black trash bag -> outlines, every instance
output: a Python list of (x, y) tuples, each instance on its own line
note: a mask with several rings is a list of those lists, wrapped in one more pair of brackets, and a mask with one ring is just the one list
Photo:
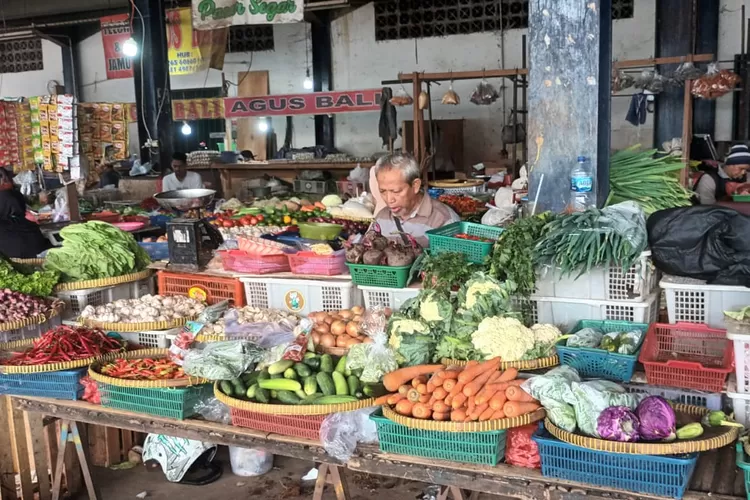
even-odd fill
[(647, 227), (652, 258), (657, 268), (666, 274), (704, 280), (711, 284), (742, 286), (750, 286), (750, 218), (731, 208), (715, 206), (694, 206), (656, 211), (647, 220)]

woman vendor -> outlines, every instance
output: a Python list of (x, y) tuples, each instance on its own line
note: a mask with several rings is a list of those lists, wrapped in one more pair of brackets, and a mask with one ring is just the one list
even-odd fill
[(376, 213), (375, 220), (379, 227), (382, 235), (393, 240), (404, 240), (404, 234), (409, 234), (424, 248), (430, 246), (425, 232), (461, 220), (451, 208), (426, 194), (422, 188), (421, 173), (418, 163), (409, 154), (395, 154), (381, 157), (373, 168), (376, 186), (371, 186), (371, 190), (382, 198), (385, 206)]
[(723, 165), (716, 167), (701, 165), (700, 177), (694, 185), (695, 197), (700, 205), (712, 205), (731, 198), (733, 194), (745, 194), (750, 192), (750, 188), (747, 184), (747, 171), (750, 166), (750, 151), (745, 144), (733, 145)]
[(51, 247), (49, 240), (43, 236), (37, 224), (25, 218), (26, 210), (26, 205), (24, 197), (14, 186), (11, 176), (4, 168), (0, 168), (0, 252), (11, 258), (34, 258), (43, 251)]

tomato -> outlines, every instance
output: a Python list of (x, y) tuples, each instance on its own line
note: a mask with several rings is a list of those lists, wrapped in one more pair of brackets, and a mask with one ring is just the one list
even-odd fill
[(221, 222), (222, 226), (226, 228), (230, 228), (234, 226), (234, 223), (231, 221), (229, 220), (225, 220)]
[(264, 215), (262, 214), (260, 214), (256, 216), (257, 221), (260, 222), (264, 221), (265, 219)]
[(259, 220), (255, 217), (251, 217), (249, 221), (249, 223), (252, 227), (253, 226), (257, 225), (258, 221)]

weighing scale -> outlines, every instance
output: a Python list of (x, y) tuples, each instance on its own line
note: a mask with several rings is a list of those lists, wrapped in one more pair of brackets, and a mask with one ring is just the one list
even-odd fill
[[(186, 271), (198, 271), (210, 261), (214, 251), (224, 242), (220, 232), (203, 218), (198, 218), (176, 218), (167, 223), (167, 231), (169, 254), (169, 263), (168, 268)], [(162, 208), (184, 212), (195, 209), (199, 212), (211, 202), (215, 195), (215, 191), (206, 189), (189, 189), (185, 190), (167, 191), (153, 196)]]

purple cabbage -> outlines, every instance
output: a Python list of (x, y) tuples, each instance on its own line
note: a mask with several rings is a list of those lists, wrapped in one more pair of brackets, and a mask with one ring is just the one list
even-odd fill
[(635, 412), (640, 421), (640, 430), (641, 438), (646, 441), (673, 441), (676, 437), (676, 416), (672, 407), (668, 401), (661, 397), (657, 396), (650, 396), (642, 400), (637, 407)]
[(635, 442), (639, 440), (639, 433), (640, 423), (638, 418), (627, 406), (613, 406), (605, 409), (599, 416), (597, 422), (597, 432), (603, 439), (615, 441), (630, 442)]

